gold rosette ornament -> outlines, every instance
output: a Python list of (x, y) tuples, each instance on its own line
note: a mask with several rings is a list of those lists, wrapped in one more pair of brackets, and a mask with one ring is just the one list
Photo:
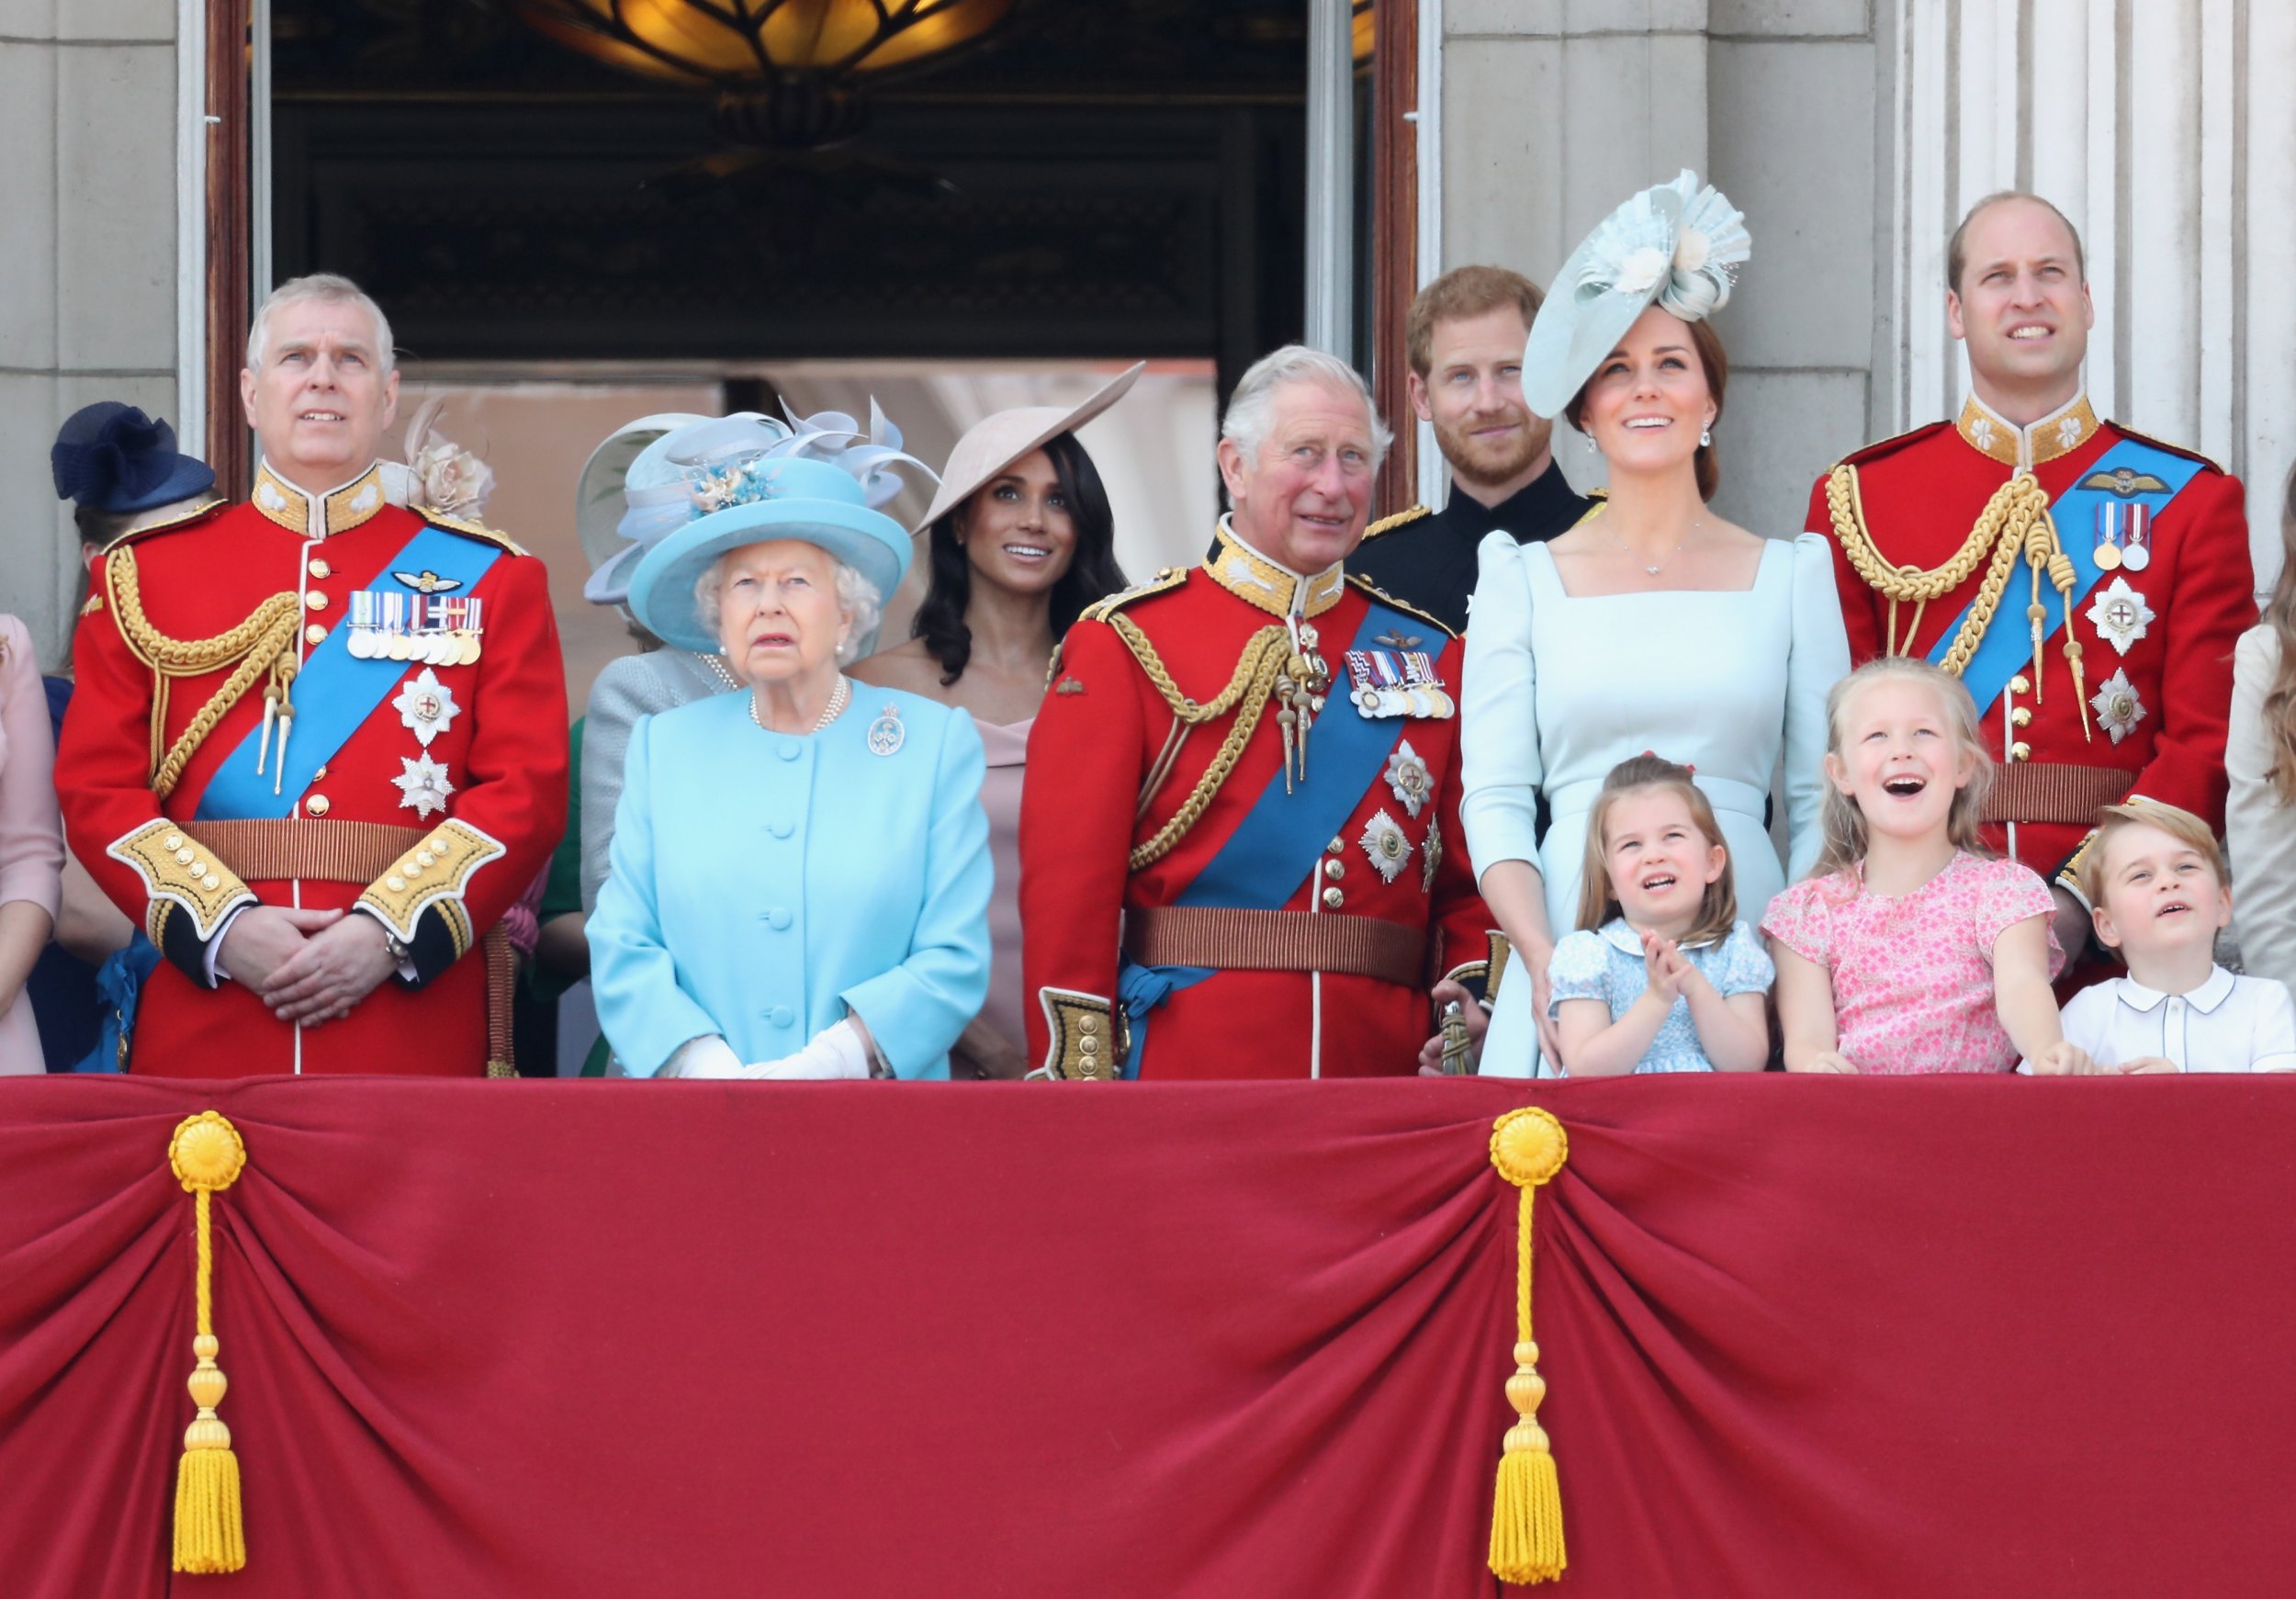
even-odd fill
[(197, 1246), (195, 1369), (186, 1382), (198, 1412), (186, 1431), (178, 1478), (174, 1527), (173, 1567), (177, 1573), (222, 1573), (239, 1571), (246, 1565), (239, 1470), (228, 1427), (216, 1413), (229, 1384), (215, 1361), (219, 1346), (212, 1326), (210, 1198), (236, 1181), (247, 1160), (243, 1142), (231, 1121), (210, 1109), (184, 1120), (175, 1129), (168, 1150), (169, 1166), (185, 1189), (195, 1195)]
[(1507, 1381), (1506, 1393), (1519, 1418), (1505, 1435), (1498, 1473), (1489, 1560), (1490, 1569), (1505, 1582), (1526, 1584), (1559, 1579), (1566, 1564), (1558, 1475), (1548, 1436), (1535, 1418), (1548, 1389), (1536, 1368), (1539, 1350), (1533, 1340), (1532, 1299), (1534, 1208), (1536, 1189), (1560, 1172), (1568, 1157), (1568, 1140), (1560, 1122), (1545, 1109), (1527, 1108), (1508, 1112), (1496, 1120), (1490, 1143), (1491, 1160), (1503, 1177), (1520, 1189), (1517, 1253), (1517, 1370)]

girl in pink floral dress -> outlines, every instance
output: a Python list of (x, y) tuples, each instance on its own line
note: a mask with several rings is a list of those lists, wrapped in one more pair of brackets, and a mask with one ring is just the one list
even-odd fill
[(1993, 768), (1979, 742), (1973, 703), (1960, 681), (1924, 661), (1893, 656), (1869, 663), (1836, 686), (1829, 699), (1823, 851), (1812, 876), (1778, 895), (1762, 920), (1778, 970), (1776, 989), (1788, 1070), (1893, 1075), (2010, 1071), (2026, 1055), (2040, 1072), (2087, 1070), (2087, 1056), (2065, 1041), (2050, 982), (2064, 959), (2054, 939), (2052, 895), (2040, 877), (2021, 865), (1976, 853), (1976, 832)]

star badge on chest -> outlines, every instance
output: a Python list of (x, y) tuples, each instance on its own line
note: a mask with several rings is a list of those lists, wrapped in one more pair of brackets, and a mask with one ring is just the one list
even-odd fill
[(2146, 636), (2148, 625), (2156, 618), (2143, 594), (2133, 587), (2125, 577), (2116, 576), (2109, 586), (2098, 593), (2086, 614), (2100, 636), (2112, 645), (2121, 655), (2126, 657), (2134, 642)]
[(402, 758), (402, 774), (391, 781), (401, 792), (400, 807), (416, 809), (419, 818), (426, 818), (433, 811), (445, 812), (448, 798), (456, 789), (448, 778), (448, 768), (425, 754), (415, 758)]
[(1412, 848), (1407, 836), (1397, 822), (1383, 809), (1377, 812), (1367, 822), (1358, 843), (1384, 881), (1392, 884), (1405, 867)]
[(2117, 746), (2147, 714), (2124, 670), (2117, 670), (2100, 686), (2090, 701), (2103, 727)]
[(460, 709), (447, 688), (436, 677), (434, 671), (426, 666), (418, 676), (407, 681), (392, 702), (404, 726), (413, 732), (426, 750), (438, 734), (448, 730)]
[(1431, 794), (1432, 779), (1426, 764), (1405, 738), (1391, 754), (1386, 769), (1386, 777), (1390, 789), (1412, 818), (1418, 816)]

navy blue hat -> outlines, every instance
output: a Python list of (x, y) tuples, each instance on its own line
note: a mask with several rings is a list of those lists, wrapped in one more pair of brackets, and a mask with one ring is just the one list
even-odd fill
[(204, 461), (178, 452), (174, 430), (163, 421), (154, 421), (134, 407), (115, 400), (86, 405), (65, 421), (51, 449), (51, 468), (58, 495), (92, 511), (119, 513), (141, 512), (201, 493), (214, 487), (215, 473)]

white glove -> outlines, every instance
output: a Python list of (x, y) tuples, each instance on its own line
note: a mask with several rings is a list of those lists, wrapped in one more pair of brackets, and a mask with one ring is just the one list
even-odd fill
[(679, 1048), (657, 1074), (663, 1077), (732, 1079), (745, 1076), (745, 1068), (736, 1053), (720, 1035), (711, 1034), (692, 1039)]
[(869, 1053), (849, 1018), (822, 1030), (802, 1050), (778, 1060), (752, 1064), (742, 1068), (742, 1075), (763, 1080), (861, 1080), (871, 1076)]

